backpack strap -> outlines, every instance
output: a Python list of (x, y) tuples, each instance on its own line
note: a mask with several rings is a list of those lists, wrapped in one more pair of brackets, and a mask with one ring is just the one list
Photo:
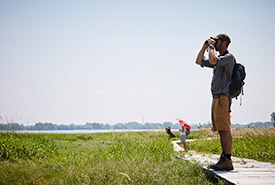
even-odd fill
[(240, 107), (242, 104), (242, 97), (244, 94), (243, 85), (241, 88), (241, 93), (242, 95), (240, 97)]
[[(224, 70), (228, 78), (228, 81), (229, 87), (232, 82), (232, 77), (230, 77), (226, 70), (225, 71), (225, 67)], [(229, 113), (232, 112), (231, 109), (231, 102), (232, 98), (229, 90), (229, 110), (228, 111)], [(236, 60), (234, 60), (233, 72), (232, 70), (233, 73), (234, 69), (234, 68), (236, 64)]]

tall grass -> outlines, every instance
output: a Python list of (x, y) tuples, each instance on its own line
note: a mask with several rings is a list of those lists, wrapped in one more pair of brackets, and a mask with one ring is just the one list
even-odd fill
[[(275, 163), (275, 129), (242, 129), (240, 130), (233, 130), (232, 133), (233, 138), (232, 155), (238, 157), (258, 160), (259, 161), (270, 162)], [(222, 152), (218, 135), (217, 135), (211, 140), (199, 140), (192, 142), (188, 143), (189, 150), (194, 150), (199, 152), (219, 154)], [(208, 132), (210, 131), (205, 131)]]
[[(0, 163), (0, 184), (95, 184), (211, 184), (200, 166), (176, 158), (171, 142), (167, 140), (167, 134), (163, 132), (146, 132), (142, 133), (115, 133), (93, 134), (84, 134), (68, 135), (64, 134), (60, 135), (46, 134), (38, 136), (47, 138), (55, 143), (58, 151), (52, 156), (38, 160), (34, 158), (28, 161), (20, 160), (16, 162), (8, 159)], [(27, 134), (24, 136), (32, 138), (34, 134)]]
[(232, 153), (236, 156), (247, 158), (255, 159), (256, 160), (275, 163), (275, 129), (247, 129), (243, 130), (238, 130), (233, 132), (233, 136), (235, 137), (233, 145), (233, 151)]
[(4, 133), (0, 133), (0, 160), (2, 161), (6, 160), (13, 161), (17, 161), (21, 159), (40, 159), (48, 157), (48, 156), (56, 154), (57, 150), (56, 145), (49, 139), (40, 135), (28, 135), (24, 134)]

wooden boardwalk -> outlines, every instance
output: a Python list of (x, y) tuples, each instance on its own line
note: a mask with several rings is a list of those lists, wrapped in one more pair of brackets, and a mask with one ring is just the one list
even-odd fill
[[(220, 156), (212, 154), (199, 154), (193, 151), (189, 151), (184, 155), (184, 159), (193, 162), (197, 162), (201, 164), (205, 170), (211, 173), (215, 176), (224, 180), (229, 184), (248, 185), (260, 184), (261, 185), (275, 185), (275, 164), (264, 162), (260, 162), (255, 160), (238, 158), (236, 157), (232, 157), (234, 167), (234, 171), (215, 171), (207, 168), (209, 165), (217, 162)], [(174, 150), (180, 152), (185, 150), (177, 144), (181, 141), (173, 141), (172, 143), (174, 146)], [(187, 142), (189, 141), (191, 140), (187, 140)]]

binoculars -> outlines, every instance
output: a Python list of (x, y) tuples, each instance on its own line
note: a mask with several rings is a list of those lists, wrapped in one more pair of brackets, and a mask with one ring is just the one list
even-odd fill
[[(209, 37), (214, 40), (215, 40), (216, 43), (218, 39), (214, 39), (213, 37)], [(208, 40), (207, 41), (206, 39), (205, 44), (209, 45)]]

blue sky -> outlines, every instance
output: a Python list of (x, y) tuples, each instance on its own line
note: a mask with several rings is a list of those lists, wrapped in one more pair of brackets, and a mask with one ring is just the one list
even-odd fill
[(162, 1), (43, 1), (12, 1), (0, 0), (0, 84), (1, 88), (0, 99), (0, 116), (6, 120), (19, 121), (25, 124), (33, 124), (37, 122), (50, 122), (61, 124), (95, 122), (112, 123), (135, 121), (142, 122), (142, 116), (145, 122), (162, 122), (167, 121), (176, 122), (175, 118), (181, 118), (192, 124), (210, 121), (211, 94), (210, 89), (212, 70), (200, 67), (194, 64), (198, 52), (205, 40), (220, 33), (227, 33), (232, 40), (229, 50), (238, 60), (246, 66), (247, 74), (242, 107), (239, 101), (233, 100), (232, 113), (232, 123), (246, 123), (258, 121), (269, 121), (271, 113), (275, 111), (275, 88), (274, 75), (275, 63), (273, 57), (275, 38), (274, 34), (275, 6), (275, 1)]

